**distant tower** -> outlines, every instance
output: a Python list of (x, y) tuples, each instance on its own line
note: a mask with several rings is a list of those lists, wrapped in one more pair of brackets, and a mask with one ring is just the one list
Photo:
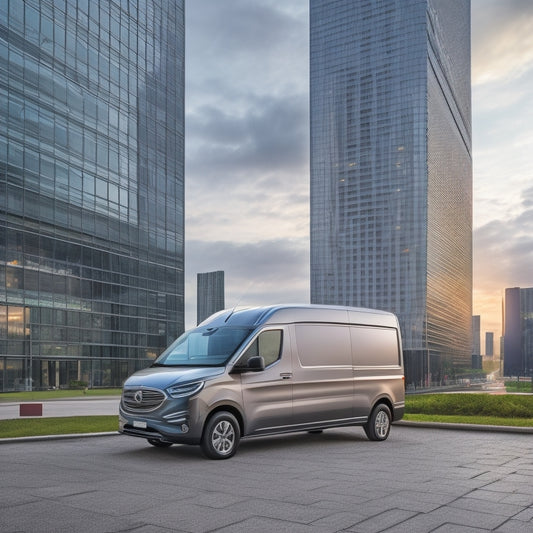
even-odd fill
[(472, 181), (470, 49), (470, 0), (416, 0), (310, 0), (310, 136), (311, 160), (310, 177), (311, 302), (369, 307), (396, 312), (402, 328), (407, 385), (441, 380), (450, 367), (469, 367), (471, 363), (472, 271)]
[(485, 337), (485, 355), (488, 357), (493, 357), (494, 353), (494, 333), (492, 332), (486, 332)]
[(198, 324), (217, 311), (223, 310), (225, 306), (224, 287), (224, 271), (214, 271), (216, 272), (197, 273), (197, 322)]
[(504, 376), (516, 376), (533, 375), (533, 288), (520, 288), (516, 287), (505, 289), (504, 326)]
[(482, 368), (481, 347), (481, 336), (480, 319), (480, 315), (474, 315), (472, 318), (472, 368)]
[(480, 315), (474, 315), (472, 318), (472, 355), (481, 355), (480, 332)]

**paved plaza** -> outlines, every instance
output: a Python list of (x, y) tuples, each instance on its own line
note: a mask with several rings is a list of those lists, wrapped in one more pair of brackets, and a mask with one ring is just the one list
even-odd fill
[(533, 531), (533, 436), (526, 434), (462, 431), (394, 426), (388, 440), (381, 443), (367, 441), (361, 428), (337, 429), (314, 435), (302, 433), (278, 437), (243, 440), (235, 458), (223, 462), (204, 459), (198, 447), (176, 446), (166, 449), (153, 448), (143, 440), (119, 435), (45, 441), (6, 443), (0, 445), (1, 492), (0, 529), (1, 533), (38, 532), (133, 532), (137, 533), (200, 532), (248, 533), (261, 532), (331, 533), (336, 532), (471, 532), (494, 531), (516, 533)]

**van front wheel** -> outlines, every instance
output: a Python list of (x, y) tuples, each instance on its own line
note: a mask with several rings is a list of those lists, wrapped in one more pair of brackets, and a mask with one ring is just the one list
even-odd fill
[(240, 429), (239, 424), (234, 415), (228, 412), (221, 411), (214, 414), (208, 421), (205, 426), (201, 442), (201, 448), (206, 457), (213, 459), (226, 459), (232, 457), (235, 453), (239, 444), (240, 438)]
[(390, 410), (386, 404), (378, 404), (373, 410), (367, 422), (363, 427), (368, 439), (372, 441), (381, 441), (386, 440), (390, 432), (391, 422), (392, 418)]

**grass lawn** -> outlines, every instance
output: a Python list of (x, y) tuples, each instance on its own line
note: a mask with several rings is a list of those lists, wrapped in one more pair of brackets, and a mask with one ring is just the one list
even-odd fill
[(0, 420), (0, 438), (6, 438), (49, 435), (59, 435), (85, 433), (92, 433), (118, 431), (118, 415), (105, 415), (103, 416), (84, 416), (68, 417), (46, 418), (35, 418), (4, 420)]
[(456, 393), (452, 394), (432, 394), (410, 395), (406, 396), (406, 414), (421, 414), (434, 416), (439, 415), (451, 415), (467, 417), (490, 417), (516, 419), (533, 419), (533, 395), (529, 396), (507, 394), (503, 395)]
[(527, 427), (533, 427), (533, 419), (517, 418), (507, 418), (487, 416), (472, 416), (450, 415), (435, 415), (413, 414), (406, 414), (403, 419), (408, 421), (421, 422), (436, 422), (443, 423), (466, 424), (470, 424), (496, 426)]
[(65, 389), (41, 391), (27, 391), (0, 393), (0, 403), (6, 402), (7, 403), (11, 402), (40, 401), (56, 399), (87, 397), (107, 396), (114, 395), (118, 396), (122, 393), (120, 388), (107, 388), (105, 389)]
[(533, 383), (530, 382), (505, 381), (506, 392), (525, 393), (533, 393)]
[(457, 423), (506, 426), (533, 427), (533, 396), (507, 395), (473, 394), (435, 394), (407, 395), (406, 400), (406, 411), (404, 419), (411, 421)]

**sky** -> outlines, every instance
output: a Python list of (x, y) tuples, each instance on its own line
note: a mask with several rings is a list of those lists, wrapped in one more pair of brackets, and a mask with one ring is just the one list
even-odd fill
[[(225, 271), (226, 307), (291, 302), (309, 302), (309, 37), (308, 0), (195, 0), (186, 2), (186, 157), (185, 326), (196, 326), (196, 273), (218, 270)], [(485, 331), (495, 332), (495, 352), (499, 353), (502, 299), (505, 287), (533, 287), (533, 174), (528, 157), (533, 150), (533, 2), (529, 0), (472, 0), (472, 89), (474, 218), (473, 223), (474, 267), (473, 313), (481, 315), (482, 345)]]

